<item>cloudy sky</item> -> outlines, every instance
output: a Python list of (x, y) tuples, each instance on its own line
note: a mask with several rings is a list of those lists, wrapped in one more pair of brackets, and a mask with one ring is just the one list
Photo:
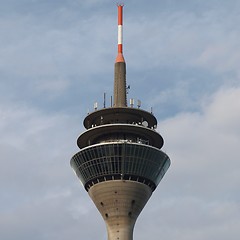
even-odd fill
[[(70, 239), (103, 240), (107, 239), (104, 222), (70, 167), (70, 158), (77, 152), (76, 139), (83, 130), (82, 122), (88, 111), (93, 111), (93, 102), (98, 101), (99, 108), (103, 106), (103, 93), (107, 92), (107, 103), (109, 107), (113, 86), (113, 67), (117, 49), (117, 13), (116, 2), (111, 0), (0, 0), (0, 151), (1, 155), (0, 182), (0, 240), (66, 240)], [(240, 227), (240, 161), (239, 157), (240, 137), (240, 0), (150, 0), (126, 0), (124, 10), (124, 55), (127, 62), (127, 80), (131, 87), (128, 97), (141, 100), (143, 109), (150, 111), (151, 107), (158, 120), (158, 130), (165, 139), (164, 149), (171, 158), (172, 165), (138, 219), (135, 230), (134, 237), (139, 240), (153, 239), (172, 240), (214, 240), (239, 239)]]

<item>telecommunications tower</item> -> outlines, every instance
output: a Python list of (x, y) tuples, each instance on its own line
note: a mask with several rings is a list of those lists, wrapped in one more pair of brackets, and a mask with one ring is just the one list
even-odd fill
[(122, 33), (123, 19), (122, 15), (123, 5), (118, 4), (118, 52), (115, 63), (114, 82), (114, 100), (110, 107), (106, 108), (104, 103), (104, 109), (96, 109), (87, 115), (83, 123), (86, 131), (81, 134), (76, 142), (81, 151), (73, 156), (70, 163), (76, 174), (78, 176), (92, 200), (101, 214), (106, 224), (108, 235), (108, 240), (133, 240), (133, 229), (137, 218), (153, 192), (163, 177), (170, 165), (170, 159), (161, 149), (163, 145), (163, 139), (160, 134), (156, 131), (157, 121), (155, 117), (152, 113), (140, 109), (140, 102), (135, 109), (132, 99), (129, 108), (127, 105), (126, 64), (123, 56), (122, 41)]

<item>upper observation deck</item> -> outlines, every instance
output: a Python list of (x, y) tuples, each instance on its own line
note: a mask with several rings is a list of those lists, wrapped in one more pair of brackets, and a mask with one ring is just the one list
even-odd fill
[(87, 129), (98, 126), (102, 125), (119, 123), (130, 124), (137, 124), (151, 129), (155, 129), (157, 126), (157, 120), (153, 114), (147, 111), (138, 108), (126, 107), (112, 107), (110, 108), (105, 108), (98, 110), (95, 111), (87, 115), (87, 117), (85, 118), (83, 123), (85, 128)]

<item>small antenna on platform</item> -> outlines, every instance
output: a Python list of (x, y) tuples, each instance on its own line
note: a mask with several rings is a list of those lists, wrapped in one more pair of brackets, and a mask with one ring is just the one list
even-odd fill
[(133, 107), (134, 105), (134, 99), (132, 97), (130, 100), (130, 106)]
[(104, 91), (104, 98), (103, 107), (106, 108), (106, 93)]
[(141, 101), (139, 100), (137, 100), (137, 107), (140, 108), (141, 106)]
[(96, 111), (98, 107), (98, 103), (96, 101), (94, 104), (94, 110)]

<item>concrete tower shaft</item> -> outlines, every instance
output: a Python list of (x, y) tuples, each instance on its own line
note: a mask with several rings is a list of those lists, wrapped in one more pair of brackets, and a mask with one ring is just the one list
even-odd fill
[(115, 181), (109, 181), (105, 183), (100, 183), (95, 185), (89, 190), (89, 194), (102, 216), (105, 222), (107, 227), (108, 237), (109, 240), (115, 240), (119, 239), (126, 240), (133, 240), (133, 231), (136, 220), (142, 210), (150, 197), (152, 193), (150, 188), (144, 184), (132, 181), (127, 181), (117, 180)]
[(127, 103), (126, 86), (126, 63), (124, 62), (117, 62), (115, 63), (114, 74), (114, 107), (127, 107)]

